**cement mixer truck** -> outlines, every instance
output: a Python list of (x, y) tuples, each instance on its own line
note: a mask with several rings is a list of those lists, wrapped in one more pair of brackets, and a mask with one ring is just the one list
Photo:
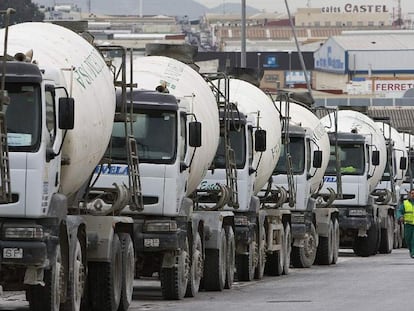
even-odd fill
[[(134, 218), (134, 232), (137, 255), (136, 276), (141, 277), (159, 276), (161, 283), (162, 296), (167, 299), (181, 299), (185, 296), (195, 296), (201, 285), (208, 290), (223, 290), (227, 276), (232, 277), (234, 271), (226, 272), (227, 258), (231, 257), (227, 245), (234, 244), (234, 238), (229, 232), (233, 230), (233, 213), (229, 211), (205, 211), (196, 210), (194, 193), (212, 164), (219, 142), (219, 107), (211, 87), (200, 74), (189, 66), (172, 58), (161, 56), (147, 56), (133, 59), (133, 80), (139, 85), (129, 95), (129, 108), (133, 113), (134, 136), (138, 145), (139, 167), (143, 194), (144, 208), (139, 211), (128, 210), (124, 213)], [(111, 166), (99, 166), (96, 173), (100, 175), (97, 181), (98, 186), (109, 186), (115, 181), (119, 183), (128, 179), (124, 150), (114, 154)], [(126, 134), (123, 128), (114, 125), (111, 144), (118, 145), (123, 142)], [(96, 200), (95, 205), (103, 206), (108, 202)]]
[(279, 93), (276, 103), (283, 119), (283, 146), (281, 156), (273, 173), (272, 179), (273, 187), (282, 187), (288, 190), (288, 197), (280, 208), (291, 212), (291, 222), (292, 246), (291, 261), (293, 266), (298, 268), (309, 267), (315, 263), (328, 265), (337, 262), (339, 248), (339, 235), (338, 210), (330, 204), (335, 193), (331, 190), (327, 199), (322, 199), (322, 196), (318, 193), (323, 183), (323, 178), (328, 164), (330, 152), (330, 145), (328, 135), (323, 125), (313, 112), (308, 107), (291, 99), (291, 93)]
[[(261, 209), (261, 203), (258, 195), (270, 176), (279, 157), (280, 149), (281, 128), (278, 113), (270, 97), (253, 84), (231, 76), (228, 81), (229, 101), (235, 107), (231, 115), (230, 140), (235, 156), (235, 165), (237, 172), (237, 183), (238, 203), (237, 208), (227, 206), (225, 210), (234, 211), (235, 263), (238, 281), (249, 281), (255, 278), (262, 278), (266, 270), (271, 274), (275, 274), (276, 264), (271, 259), (267, 264), (265, 259), (283, 249), (290, 250), (290, 235), (289, 214), (275, 210)], [(225, 168), (224, 164), (225, 150), (221, 144), (215, 158), (213, 170), (209, 171), (201, 185), (202, 189), (214, 188), (215, 184), (225, 184)], [(222, 81), (218, 80), (214, 82), (219, 88)]]
[[(379, 127), (372, 119), (360, 112), (348, 110), (339, 110), (337, 116), (337, 134), (330, 133), (331, 151), (331, 158), (324, 179), (324, 185), (321, 192), (328, 193), (327, 187), (330, 187), (336, 191), (337, 172), (341, 172), (342, 198), (334, 200), (333, 205), (339, 209), (340, 241), (342, 246), (352, 247), (356, 255), (363, 256), (368, 256), (376, 254), (380, 245), (381, 223), (387, 223), (383, 218), (393, 212), (391, 206), (379, 204), (380, 197), (374, 196), (374, 192), (380, 181), (385, 170), (387, 159), (387, 151), (385, 138)], [(335, 115), (331, 113), (320, 120), (331, 133), (335, 127)]]
[(399, 132), (389, 124), (389, 118), (376, 122), (386, 138), (387, 154), (387, 164), (383, 175), (380, 182), (373, 193), (380, 198), (377, 200), (378, 204), (385, 205), (389, 205), (389, 209), (383, 208), (379, 211), (387, 214), (381, 216), (381, 231), (379, 253), (390, 253), (394, 247), (394, 240), (401, 240), (401, 233), (397, 219), (395, 214), (399, 204), (400, 204), (401, 188), (407, 169), (407, 152), (403, 138)]
[[(0, 284), (3, 290), (26, 290), (26, 296), (32, 310), (79, 310), (82, 303), (88, 310), (126, 310), (132, 298), (132, 279), (128, 276), (134, 268), (134, 253), (131, 233), (134, 225), (131, 218), (95, 213), (87, 213), (81, 198), (88, 187), (88, 181), (104, 154), (110, 138), (115, 114), (115, 88), (112, 74), (98, 50), (76, 33), (57, 25), (42, 23), (22, 23), (0, 30), (0, 37), (2, 42), (8, 37), (4, 50), (0, 47), (1, 61), (1, 102), (3, 110), (0, 116), (1, 130), (1, 147), (0, 258)], [(119, 211), (127, 200), (127, 190), (120, 184), (116, 202)]]

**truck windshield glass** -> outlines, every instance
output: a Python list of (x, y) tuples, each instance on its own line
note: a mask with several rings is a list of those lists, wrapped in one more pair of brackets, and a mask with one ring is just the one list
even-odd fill
[[(338, 149), (340, 169), (341, 175), (362, 175), (364, 172), (364, 148), (362, 144), (339, 144)], [(330, 158), (326, 172), (326, 175), (336, 175), (335, 146), (331, 146)]]
[[(134, 114), (134, 121), (133, 125), (134, 135), (137, 143), (139, 159), (140, 163), (172, 163), (175, 161), (177, 140), (176, 135), (177, 120), (175, 112), (168, 112), (155, 110)], [(114, 124), (112, 135), (111, 144), (112, 148), (107, 151), (107, 156), (111, 156), (115, 160), (126, 161), (125, 131), (123, 122), (118, 122)]]
[[(245, 131), (245, 127), (243, 125), (239, 131), (232, 130), (229, 134), (231, 147), (234, 151), (235, 155), (236, 166), (239, 170), (245, 166), (246, 153), (245, 134), (244, 136)], [(218, 146), (214, 161), (215, 168), (221, 169), (225, 168), (226, 163), (225, 162), (225, 152), (224, 137), (220, 137), (219, 146)]]
[(36, 151), (40, 143), (41, 113), (41, 105), (40, 86), (35, 84), (29, 84), (7, 83), (6, 88), (10, 101), (6, 111), (7, 133), (8, 145), (10, 151), (27, 151), (32, 152)]
[[(289, 145), (289, 150), (288, 150), (292, 160), (292, 170), (294, 175), (302, 174), (304, 171), (305, 156), (304, 151), (304, 139), (300, 137), (291, 137)], [(282, 142), (280, 156), (277, 164), (274, 170), (273, 175), (283, 174), (287, 174), (287, 168), (286, 161), (287, 157), (285, 146)]]

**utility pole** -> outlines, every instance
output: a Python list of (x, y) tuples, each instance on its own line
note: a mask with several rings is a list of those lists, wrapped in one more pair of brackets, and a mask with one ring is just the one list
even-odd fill
[(242, 0), (242, 10), (241, 29), (241, 66), (242, 68), (246, 68), (246, 0)]

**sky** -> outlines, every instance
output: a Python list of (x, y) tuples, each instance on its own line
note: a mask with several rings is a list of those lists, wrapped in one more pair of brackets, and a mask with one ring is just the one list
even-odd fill
[[(298, 7), (302, 8), (307, 7), (307, 4), (310, 3), (310, 7), (319, 8), (327, 6), (336, 6), (343, 7), (345, 3), (350, 3), (354, 5), (361, 5), (365, 4), (378, 5), (386, 5), (390, 11), (398, 6), (398, 0), (327, 0), (288, 0), (288, 3), (291, 13), (294, 13)], [(285, 0), (246, 0), (246, 4), (253, 7), (266, 10), (268, 12), (273, 12), (286, 13)], [(213, 7), (224, 3), (240, 3), (242, 0), (194, 0), (208, 7)], [(403, 14), (404, 13), (414, 12), (414, 0), (400, 0)]]

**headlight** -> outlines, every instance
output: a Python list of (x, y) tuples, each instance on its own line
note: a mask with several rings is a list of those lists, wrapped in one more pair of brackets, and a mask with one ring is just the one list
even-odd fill
[(160, 221), (156, 220), (158, 221), (146, 221), (144, 227), (144, 231), (147, 232), (176, 232), (177, 230), (177, 225), (176, 221), (172, 220)]
[(43, 239), (44, 235), (44, 232), (42, 227), (5, 227), (4, 230), (3, 235), (5, 239)]

